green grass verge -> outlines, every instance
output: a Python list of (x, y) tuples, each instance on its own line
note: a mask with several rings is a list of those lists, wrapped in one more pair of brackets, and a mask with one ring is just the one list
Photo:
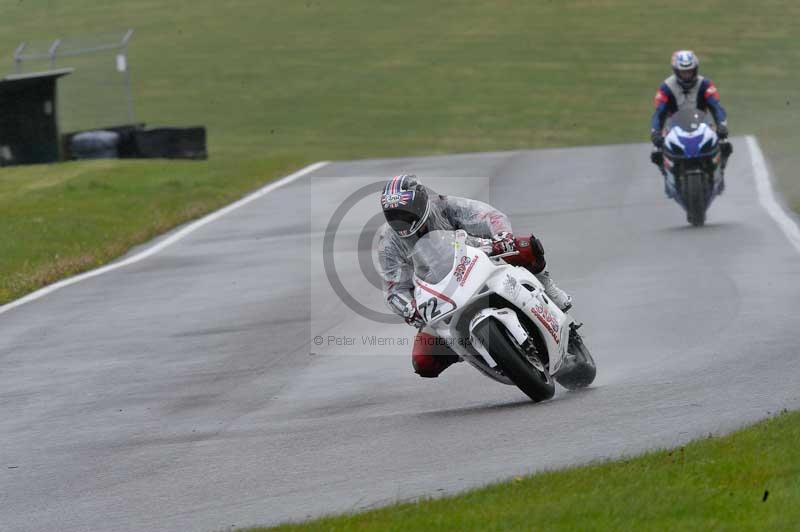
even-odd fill
[(452, 497), (396, 505), (359, 514), (346, 515), (272, 528), (253, 528), (249, 532), (279, 531), (390, 530), (404, 531), (427, 530), (571, 530), (650, 530), (655, 531), (684, 530), (797, 530), (800, 522), (800, 413), (786, 413), (724, 437), (701, 440), (676, 449), (654, 452), (635, 458), (522, 477)]
[[(702, 59), (702, 71), (714, 79), (731, 114), (732, 132), (758, 134), (791, 204), (800, 208), (800, 187), (794, 171), (800, 159), (795, 140), (800, 108), (800, 4), (794, 1), (684, 0), (645, 5), (638, 1), (434, 2), (411, 0), (397, 3), (356, 0), (319, 1), (233, 0), (222, 4), (208, 0), (108, 0), (0, 0), (0, 47), (8, 56), (20, 41), (136, 28), (130, 56), (139, 118), (151, 124), (186, 125), (201, 123), (209, 127), (210, 163), (171, 164), (153, 161), (76, 164), (0, 170), (0, 227), (9, 228), (0, 234), (0, 303), (62, 276), (97, 264), (168, 227), (219, 206), (278, 175), (314, 160), (377, 157), (646, 141), (653, 93), (668, 71), (669, 54), (676, 48), (693, 47)], [(656, 171), (642, 179), (658, 180)]]
[[(0, 238), (0, 302), (8, 301), (57, 280), (101, 265), (122, 255), (132, 246), (147, 241), (177, 225), (237, 199), (244, 192), (262, 184), (267, 177), (286, 173), (298, 163), (296, 159), (275, 158), (263, 160), (245, 160), (237, 165), (201, 164), (168, 162), (104, 161), (32, 167), (16, 170), (0, 179), (0, 217), (4, 233)], [(219, 172), (226, 172), (227, 178), (221, 180)]]

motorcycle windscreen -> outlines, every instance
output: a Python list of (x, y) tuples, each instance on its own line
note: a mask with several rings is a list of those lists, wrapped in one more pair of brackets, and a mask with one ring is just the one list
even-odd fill
[(711, 126), (711, 124), (708, 113), (698, 109), (688, 108), (684, 108), (670, 117), (667, 123), (667, 129), (671, 129), (677, 127), (688, 133), (695, 131), (704, 123)]
[(415, 243), (411, 254), (415, 275), (424, 282), (430, 284), (437, 284), (447, 277), (452, 270), (455, 258), (456, 246), (455, 235), (454, 231), (436, 230), (427, 233), (418, 239)]

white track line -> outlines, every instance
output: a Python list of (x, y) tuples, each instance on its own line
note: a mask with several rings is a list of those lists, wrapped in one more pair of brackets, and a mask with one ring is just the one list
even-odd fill
[(141, 252), (125, 259), (66, 279), (50, 285), (0, 307), (0, 314), (3, 314), (15, 308), (43, 297), (60, 289), (103, 274), (141, 261), (157, 253), (185, 237), (196, 230), (249, 203), (275, 190), (327, 165), (328, 161), (322, 161), (310, 165), (277, 181), (273, 182), (227, 206), (191, 223), (163, 240)]
[(800, 229), (793, 218), (786, 212), (776, 198), (770, 179), (766, 161), (755, 136), (747, 136), (746, 138), (753, 168), (755, 181), (760, 203), (777, 224), (797, 251), (800, 252)]

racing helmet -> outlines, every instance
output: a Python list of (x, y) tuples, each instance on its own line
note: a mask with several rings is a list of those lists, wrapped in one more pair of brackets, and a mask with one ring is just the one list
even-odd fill
[(387, 222), (399, 237), (406, 238), (419, 233), (427, 221), (431, 208), (427, 189), (418, 179), (415, 175), (397, 175), (388, 180), (382, 192), (380, 200), (383, 212)]
[(685, 91), (693, 87), (697, 81), (699, 66), (699, 60), (692, 50), (680, 50), (672, 53), (671, 64), (672, 68), (678, 83)]

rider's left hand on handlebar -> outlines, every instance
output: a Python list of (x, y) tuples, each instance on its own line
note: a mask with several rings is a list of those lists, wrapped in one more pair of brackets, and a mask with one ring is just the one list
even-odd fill
[(405, 306), (402, 311), (403, 317), (407, 324), (419, 329), (425, 324), (417, 308), (415, 299), (411, 299)]
[(409, 294), (405, 294), (396, 292), (389, 295), (387, 302), (391, 309), (405, 320), (407, 324), (411, 325), (419, 329), (425, 324), (417, 308), (415, 299)]
[(492, 237), (492, 255), (497, 255), (505, 253), (514, 252), (516, 247), (513, 235), (509, 232), (502, 232)]
[(664, 139), (662, 135), (661, 131), (653, 129), (651, 132), (651, 141), (653, 145), (657, 148), (661, 148), (664, 144)]
[(415, 306), (408, 314), (404, 316), (406, 323), (418, 329), (425, 325), (425, 323)]
[(723, 122), (720, 122), (717, 126), (717, 134), (720, 140), (724, 140), (728, 138), (729, 132), (727, 124), (724, 120)]

